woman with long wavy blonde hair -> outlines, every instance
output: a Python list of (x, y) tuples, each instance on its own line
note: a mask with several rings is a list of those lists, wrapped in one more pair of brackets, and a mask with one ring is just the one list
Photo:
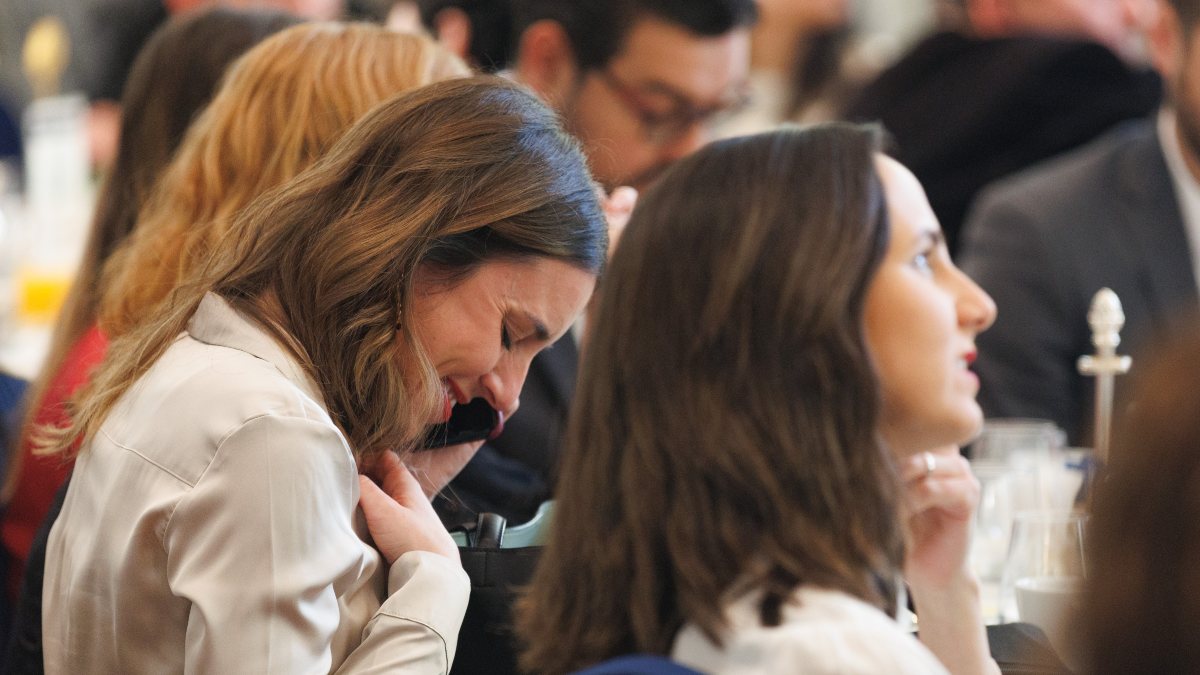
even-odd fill
[(605, 260), (607, 227), (583, 155), (549, 109), (519, 86), (493, 77), (435, 83), (388, 101), (368, 113), (314, 166), (251, 203), (212, 246), (210, 258), (149, 317), (118, 338), (50, 450), (68, 451), (74, 438), (82, 441), (63, 509), (50, 534), (43, 598), (46, 672), (448, 672), (470, 588), (455, 546), (406, 463), (429, 425), (447, 421), (455, 405), (478, 398), (504, 414), (512, 414), (531, 358), (563, 335), (582, 311)]
[(381, 101), (400, 92), (470, 72), (460, 60), (425, 37), (394, 32), (367, 24), (314, 23), (294, 28), (266, 41), (231, 68), (225, 84), (201, 117), (193, 124), (176, 158), (140, 217), (134, 237), (111, 258), (105, 269), (105, 290), (100, 312), (100, 327), (112, 337), (128, 332), (201, 264), (214, 243), (229, 235), (234, 215), (259, 195), (298, 174), (324, 153), (347, 127)]

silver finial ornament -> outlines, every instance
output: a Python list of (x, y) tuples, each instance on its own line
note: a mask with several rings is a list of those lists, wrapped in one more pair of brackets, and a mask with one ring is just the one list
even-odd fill
[(1111, 289), (1103, 288), (1094, 295), (1088, 314), (1088, 322), (1092, 332), (1092, 342), (1096, 349), (1095, 354), (1082, 356), (1078, 361), (1078, 368), (1081, 374), (1096, 377), (1095, 398), (1095, 435), (1094, 442), (1096, 458), (1101, 463), (1107, 462), (1111, 438), (1111, 430), (1114, 376), (1127, 373), (1131, 365), (1131, 357), (1117, 355), (1116, 350), (1120, 343), (1119, 333), (1126, 321), (1119, 298)]

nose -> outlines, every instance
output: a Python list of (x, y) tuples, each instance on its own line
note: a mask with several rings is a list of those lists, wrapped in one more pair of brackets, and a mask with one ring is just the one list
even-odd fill
[(956, 303), (959, 326), (975, 334), (980, 333), (988, 329), (995, 321), (997, 314), (997, 308), (991, 296), (962, 271), (955, 269), (959, 282)]
[(504, 414), (506, 418), (511, 417), (519, 407), (519, 396), (523, 386), (529, 365), (530, 359), (525, 358), (518, 363), (511, 361), (500, 363), (482, 378), (482, 382), (485, 398), (492, 407)]

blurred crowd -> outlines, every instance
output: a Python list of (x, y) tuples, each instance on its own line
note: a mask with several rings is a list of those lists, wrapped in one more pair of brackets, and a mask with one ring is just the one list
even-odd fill
[[(572, 673), (625, 654), (655, 655), (701, 672), (995, 672), (1005, 666), (984, 628), (977, 581), (967, 559), (980, 489), (962, 452), (989, 418), (1048, 419), (1077, 447), (1095, 443), (1096, 385), (1076, 364), (1096, 349), (1087, 314), (1097, 290), (1113, 289), (1124, 306), (1120, 351), (1133, 356), (1136, 386), (1118, 385), (1112, 458), (1088, 486), (1094, 513), (1076, 667), (1089, 672), (1194, 672), (1200, 662), (1186, 631), (1200, 597), (1189, 585), (1196, 430), (1186, 385), (1195, 371), (1200, 278), (1200, 0), (0, 0), (0, 161), (17, 184), (28, 153), (21, 124), (33, 101), (79, 91), (86, 97), (88, 155), (98, 191), (84, 252), (40, 371), (29, 383), (3, 374), (0, 649), (9, 672), (305, 671), (441, 672), (473, 662), (470, 641), (490, 634), (529, 672)], [(482, 530), (486, 513), (523, 524), (552, 498), (557, 508), (540, 561), (505, 630), (468, 631), (473, 592), (447, 529)], [(48, 89), (30, 76), (28, 35), (51, 17), (66, 57)], [(476, 435), (438, 444), (472, 399), (484, 399), (492, 416)], [(896, 621), (911, 607), (919, 618), (919, 642)]]

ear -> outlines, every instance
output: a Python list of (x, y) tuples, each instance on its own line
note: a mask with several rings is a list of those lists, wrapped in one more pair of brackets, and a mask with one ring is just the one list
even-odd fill
[(561, 104), (566, 101), (578, 77), (579, 69), (570, 40), (561, 24), (552, 20), (543, 20), (530, 25), (520, 36), (514, 69), (518, 80), (530, 87), (553, 108), (561, 108)]
[(470, 19), (464, 11), (457, 7), (448, 7), (438, 12), (434, 19), (434, 33), (438, 41), (450, 51), (466, 61), (472, 61), (469, 53), (472, 36), (472, 27)]
[(1155, 69), (1162, 77), (1167, 86), (1171, 87), (1176, 82), (1185, 57), (1184, 29), (1177, 13), (1168, 2), (1156, 2), (1157, 11), (1147, 24), (1146, 34), (1150, 60)]

